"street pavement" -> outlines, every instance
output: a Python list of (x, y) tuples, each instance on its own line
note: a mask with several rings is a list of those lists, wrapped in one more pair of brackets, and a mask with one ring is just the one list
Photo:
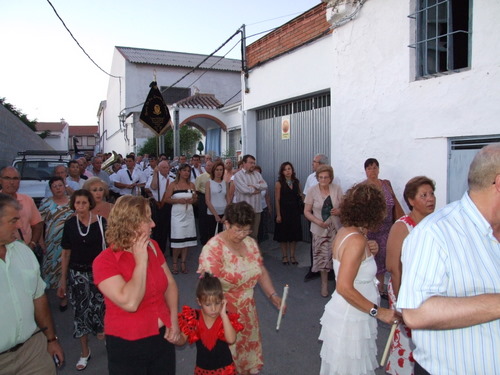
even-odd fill
[[(300, 375), (319, 374), (321, 343), (318, 339), (320, 328), (319, 320), (329, 299), (320, 296), (320, 279), (303, 282), (310, 265), (310, 243), (298, 242), (297, 253), (298, 266), (285, 266), (281, 264), (281, 254), (279, 243), (268, 240), (260, 244), (264, 260), (278, 294), (282, 295), (284, 285), (290, 285), (287, 301), (287, 313), (282, 319), (280, 329), (276, 331), (278, 312), (271, 304), (258, 285), (255, 289), (255, 295), (261, 328), (264, 356), (264, 365), (261, 375)], [(66, 363), (57, 373), (62, 374), (83, 374), (74, 367), (80, 356), (80, 345), (78, 340), (72, 337), (73, 322), (71, 308), (64, 312), (59, 312), (57, 299), (53, 291), (49, 291), (49, 298), (60, 342), (65, 352)], [(196, 308), (195, 291), (197, 280), (196, 270), (201, 247), (189, 249), (187, 265), (189, 273), (174, 275), (179, 288), (179, 309), (185, 304)], [(89, 341), (92, 355), (87, 368), (83, 373), (100, 375), (107, 374), (107, 363), (105, 343), (92, 336)], [(196, 347), (187, 345), (176, 349), (176, 356), (177, 375), (192, 375), (195, 363)], [(388, 325), (378, 321), (378, 360), (380, 360), (390, 329)], [(376, 375), (385, 374), (382, 368), (376, 370)], [(330, 281), (330, 292), (332, 292), (334, 282)], [(383, 300), (382, 306), (387, 307), (387, 301)], [(167, 262), (171, 265), (171, 258), (167, 256)]]

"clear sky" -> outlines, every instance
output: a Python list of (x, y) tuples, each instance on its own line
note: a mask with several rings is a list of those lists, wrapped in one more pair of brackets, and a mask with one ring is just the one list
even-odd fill
[[(110, 71), (114, 46), (122, 46), (207, 54), (212, 53), (243, 24), (247, 25), (246, 29), (247, 37), (283, 24), (320, 3), (320, 0), (200, 0), (192, 1), (146, 0), (50, 0), (55, 9), (83, 48), (104, 71)], [(109, 77), (95, 66), (84, 54), (68, 33), (47, 0), (0, 0), (0, 32), (2, 36), (0, 64), (0, 95), (27, 115), (29, 119), (44, 122), (55, 122), (63, 118), (71, 125), (96, 125), (99, 103), (106, 98)], [(236, 42), (236, 38), (225, 48), (216, 54), (224, 55)], [(227, 57), (240, 58), (239, 45)], [(265, 34), (249, 39), (248, 44)]]

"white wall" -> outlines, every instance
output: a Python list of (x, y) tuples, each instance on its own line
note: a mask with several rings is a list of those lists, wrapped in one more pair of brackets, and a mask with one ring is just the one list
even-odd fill
[[(133, 107), (126, 110), (127, 114), (131, 112), (140, 112), (144, 101), (150, 89), (149, 84), (154, 80), (154, 72), (159, 87), (172, 85), (190, 69), (184, 68), (153, 66), (128, 63), (115, 48), (112, 63), (111, 74), (126, 78), (120, 80), (110, 77), (108, 88), (106, 108), (100, 120), (108, 132), (104, 147), (105, 151), (113, 150), (124, 155), (133, 150), (133, 133), (132, 126), (128, 126), (127, 135), (130, 140), (130, 145), (125, 142), (123, 131), (120, 131), (118, 116), (121, 110), (127, 107)], [(193, 73), (177, 84), (176, 87), (188, 87), (192, 85), (192, 93), (194, 93), (194, 87), (198, 88), (200, 93), (212, 93), (223, 104), (240, 90), (240, 72), (216, 71), (207, 71), (201, 70)], [(126, 123), (132, 123), (131, 116)], [(203, 74), (202, 79), (197, 80)]]
[(379, 159), (381, 170), (380, 177), (391, 179), (397, 195), (401, 197), (405, 183), (413, 176), (424, 174), (436, 181), (438, 206), (446, 204), (448, 137), (497, 134), (500, 130), (498, 124), (500, 96), (500, 55), (496, 46), (500, 45), (500, 27), (494, 16), (500, 14), (500, 2), (493, 0), (474, 1), (472, 33), (472, 62), (470, 70), (429, 79), (415, 81), (412, 77), (414, 60), (409, 46), (411, 31), (408, 1), (394, 0), (367, 1), (355, 20), (335, 30), (332, 35), (330, 48), (335, 52), (330, 76), (332, 89), (332, 159), (345, 188), (364, 178), (363, 162), (368, 156)]

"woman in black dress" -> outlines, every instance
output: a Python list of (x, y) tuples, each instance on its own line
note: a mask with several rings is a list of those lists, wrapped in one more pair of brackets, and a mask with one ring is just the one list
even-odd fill
[(274, 236), (274, 240), (280, 242), (282, 253), (282, 264), (287, 265), (290, 263), (294, 265), (298, 264), (295, 257), (296, 242), (302, 240), (301, 218), (303, 197), (299, 181), (296, 177), (293, 165), (289, 162), (283, 162), (280, 167), (278, 180), (275, 185), (275, 200), (276, 222)]
[(67, 288), (69, 292), (69, 299), (74, 310), (74, 327), (73, 338), (79, 338), (81, 346), (81, 354), (76, 366), (77, 371), (84, 370), (91, 355), (88, 343), (88, 334), (94, 334), (103, 340), (104, 324), (104, 297), (93, 282), (92, 264), (94, 260), (106, 246), (104, 234), (104, 229), (106, 225), (106, 219), (91, 212), (95, 205), (94, 198), (89, 191), (82, 189), (74, 192), (70, 200), (70, 207), (76, 214), (65, 222), (61, 244), (62, 249), (62, 268), (61, 279), (57, 294), (62, 299), (66, 294)]

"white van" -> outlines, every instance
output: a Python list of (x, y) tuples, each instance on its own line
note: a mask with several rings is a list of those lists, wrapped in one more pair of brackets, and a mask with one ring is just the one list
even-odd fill
[(45, 195), (45, 190), (49, 180), (54, 174), (54, 168), (59, 165), (66, 165), (72, 159), (68, 151), (29, 150), (18, 153), (12, 164), (19, 172), (21, 176), (20, 187), (17, 192), (28, 195), (33, 198), (38, 206)]

